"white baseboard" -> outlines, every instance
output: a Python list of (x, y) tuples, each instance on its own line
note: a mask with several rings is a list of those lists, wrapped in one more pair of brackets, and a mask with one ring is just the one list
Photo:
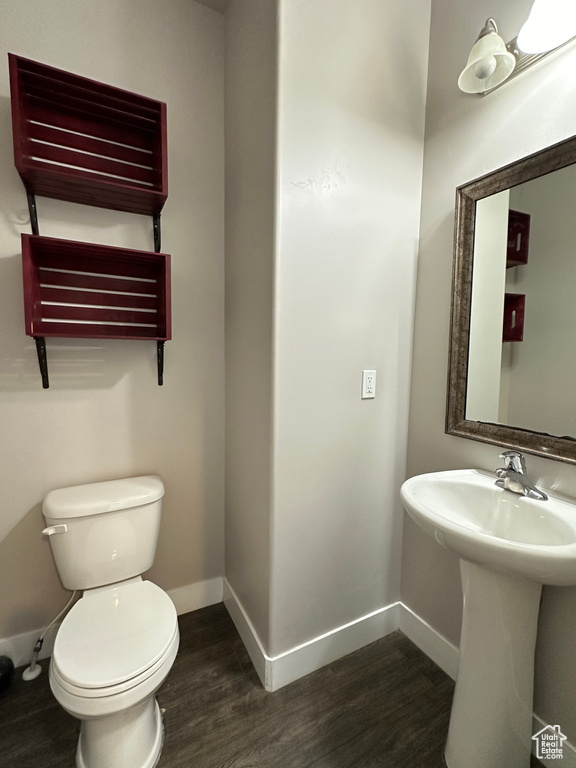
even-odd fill
[(270, 658), (266, 653), (257, 633), (239, 600), (226, 579), (224, 579), (223, 592), (223, 602), (234, 623), (259, 677), (265, 689), (269, 690), (266, 684), (267, 669)]
[[(178, 615), (192, 611), (221, 602), (223, 597), (223, 580), (221, 576), (212, 579), (169, 590), (168, 594), (174, 602)], [(0, 656), (8, 656), (13, 662), (16, 667), (29, 664), (31, 660), (36, 642), (44, 629), (44, 626), (28, 632), (5, 638), (0, 638)], [(41, 651), (38, 657), (40, 661), (52, 655), (56, 635), (60, 625), (58, 622), (46, 634)]]
[[(562, 760), (543, 759), (545, 765), (552, 764), (560, 765), (563, 768), (576, 768), (576, 747), (568, 741), (564, 741), (562, 747)], [(533, 713), (533, 734), (537, 733), (548, 725), (559, 725), (562, 732), (562, 724), (548, 723), (544, 721), (537, 715)], [(532, 741), (532, 753), (537, 757), (537, 746), (536, 741)]]
[[(10, 658), (16, 667), (28, 664), (31, 662), (35, 645), (44, 628), (39, 628), (35, 630), (5, 638), (0, 638), (0, 656), (6, 656)], [(38, 656), (39, 660), (44, 659), (52, 655), (55, 638), (60, 624), (56, 624), (47, 631), (43, 643), (42, 648)]]
[(267, 654), (242, 605), (228, 582), (224, 579), (224, 602), (236, 626), (265, 689), (269, 691), (274, 691), (386, 635), (398, 628), (398, 603), (392, 604), (324, 634), (274, 657)]
[(218, 577), (212, 579), (169, 590), (168, 593), (175, 605), (178, 615), (194, 611), (223, 601), (223, 577)]
[(455, 681), (457, 673), (459, 658), (459, 649), (433, 628), (404, 604), (400, 602), (399, 619), (399, 629), (421, 650)]

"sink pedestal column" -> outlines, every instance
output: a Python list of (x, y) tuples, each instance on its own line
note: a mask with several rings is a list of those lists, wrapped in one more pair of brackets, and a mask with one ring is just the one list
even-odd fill
[(461, 560), (461, 570), (464, 598), (464, 608), (460, 652), (460, 659), (445, 756), (448, 768), (529, 768), (532, 730), (534, 658), (541, 590), (541, 585), (521, 578), (509, 577)]

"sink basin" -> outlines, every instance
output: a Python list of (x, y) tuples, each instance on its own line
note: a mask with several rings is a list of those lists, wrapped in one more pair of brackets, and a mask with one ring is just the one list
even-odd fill
[(416, 523), (440, 544), (459, 555), (464, 599), (459, 665), (445, 754), (446, 766), (452, 768), (529, 768), (532, 727), (534, 656), (542, 585), (576, 586), (576, 505), (554, 494), (544, 501), (520, 496), (496, 486), (495, 475), (476, 470), (456, 470), (413, 476), (402, 485), (401, 496), (406, 510)]
[(568, 501), (549, 493), (549, 500), (542, 501), (520, 496), (495, 486), (495, 475), (468, 469), (433, 473), (416, 476), (406, 481), (401, 488), (402, 501), (412, 519), (438, 542), (465, 560), (508, 575), (521, 576), (541, 584), (567, 586), (576, 584), (576, 507)]

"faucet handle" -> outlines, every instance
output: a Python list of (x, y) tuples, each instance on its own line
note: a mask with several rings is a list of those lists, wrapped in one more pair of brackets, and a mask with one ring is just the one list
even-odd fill
[(506, 469), (512, 470), (520, 474), (526, 474), (526, 465), (524, 457), (520, 452), (512, 450), (502, 452), (499, 456), (499, 458), (503, 459), (505, 464)]

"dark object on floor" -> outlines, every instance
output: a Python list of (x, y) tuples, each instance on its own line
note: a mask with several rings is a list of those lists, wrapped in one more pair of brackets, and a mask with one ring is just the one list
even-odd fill
[(15, 670), (12, 660), (6, 656), (0, 656), (0, 696), (10, 687), (14, 678)]

